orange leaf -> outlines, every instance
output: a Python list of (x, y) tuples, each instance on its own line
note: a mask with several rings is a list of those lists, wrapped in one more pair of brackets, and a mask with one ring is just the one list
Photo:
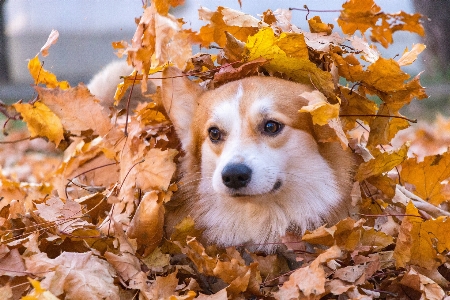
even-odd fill
[(429, 156), (425, 157), (423, 161), (419, 163), (416, 158), (412, 158), (405, 161), (402, 165), (401, 177), (402, 181), (415, 185), (414, 193), (423, 199), (435, 205), (439, 205), (449, 199), (444, 196), (443, 191), (448, 183), (444, 183), (445, 180), (450, 178), (450, 152), (447, 152), (442, 155)]
[(355, 177), (356, 180), (361, 181), (372, 176), (381, 174), (387, 172), (391, 170), (396, 166), (403, 162), (407, 158), (407, 154), (408, 146), (404, 144), (400, 149), (394, 152), (382, 152), (384, 153), (379, 152), (375, 154), (375, 158), (366, 162), (362, 163), (359, 168)]

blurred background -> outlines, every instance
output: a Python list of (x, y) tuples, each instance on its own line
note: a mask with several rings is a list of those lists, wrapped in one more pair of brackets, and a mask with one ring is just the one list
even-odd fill
[[(58, 42), (51, 47), (49, 56), (44, 58), (45, 68), (56, 74), (59, 80), (68, 80), (72, 86), (82, 82), (87, 83), (94, 74), (111, 61), (117, 59), (110, 42), (122, 40), (131, 41), (135, 28), (135, 19), (142, 14), (142, 0), (4, 0), (0, 0), (0, 100), (10, 103), (22, 99), (26, 101), (33, 97), (32, 81), (27, 68), (27, 60), (35, 56), (46, 41), (52, 29), (58, 30), (60, 34)], [(438, 112), (445, 115), (450, 115), (450, 41), (445, 35), (450, 31), (450, 6), (447, 1), (407, 0), (374, 0), (384, 11), (391, 13), (402, 10), (409, 13), (420, 12), (429, 17), (423, 21), (427, 34), (425, 42), (416, 34), (402, 33), (394, 34), (395, 43), (387, 49), (378, 46), (384, 57), (392, 58), (402, 53), (407, 46), (410, 50), (414, 43), (423, 42), (427, 44), (426, 53), (422, 53), (414, 64), (404, 70), (414, 76), (423, 70), (422, 81), (431, 99), (422, 102), (414, 101), (407, 109), (407, 114), (413, 118), (432, 118)], [(310, 9), (323, 10), (339, 10), (345, 1), (330, 0), (326, 1), (320, 0), (241, 0), (242, 8), (237, 0), (186, 0), (186, 4), (171, 11), (177, 17), (182, 17), (186, 23), (185, 28), (197, 29), (204, 23), (198, 20), (197, 10), (201, 5), (214, 10), (219, 5), (230, 7), (252, 15), (256, 17), (267, 9), (287, 8), (291, 7), (302, 8), (306, 4)], [(293, 11), (293, 23), (301, 28), (308, 29), (305, 12)], [(338, 11), (337, 12), (313, 13), (309, 16), (320, 15), (323, 21), (337, 25), (335, 20), (339, 15)]]

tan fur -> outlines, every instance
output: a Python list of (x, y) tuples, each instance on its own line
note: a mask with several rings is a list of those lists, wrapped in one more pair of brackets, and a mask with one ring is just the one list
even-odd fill
[[(171, 68), (165, 71), (162, 89), (164, 106), (172, 121), (186, 155), (181, 160), (181, 178), (180, 189), (169, 203), (170, 216), (167, 224), (168, 230), (182, 218), (191, 214), (198, 226), (204, 229), (204, 236), (207, 241), (224, 246), (245, 245), (255, 250), (273, 252), (282, 235), (289, 231), (300, 233), (327, 223), (331, 224), (348, 215), (350, 206), (351, 174), (353, 166), (352, 155), (344, 150), (336, 143), (318, 143), (315, 138), (317, 134), (308, 113), (298, 113), (301, 107), (308, 104), (307, 100), (299, 96), (302, 92), (313, 91), (312, 87), (270, 77), (252, 77), (226, 84), (212, 91), (203, 91), (198, 85), (183, 77), (177, 69)], [(251, 182), (242, 189), (241, 196), (220, 183), (220, 173), (229, 162), (249, 165), (253, 170)], [(279, 135), (269, 137), (261, 132), (261, 125), (268, 120), (275, 120), (285, 125)], [(208, 130), (212, 126), (220, 127), (224, 140), (217, 144), (210, 141)], [(282, 183), (278, 190), (277, 183)]]

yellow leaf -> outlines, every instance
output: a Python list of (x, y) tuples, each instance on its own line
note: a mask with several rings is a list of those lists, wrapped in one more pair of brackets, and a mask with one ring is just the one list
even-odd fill
[(33, 59), (29, 60), (28, 67), (30, 73), (34, 80), (36, 85), (39, 84), (45, 84), (49, 88), (54, 88), (58, 87), (62, 89), (66, 89), (70, 87), (69, 82), (65, 81), (58, 82), (56, 76), (52, 73), (44, 69), (42, 64), (41, 64), (37, 55)]
[(416, 158), (409, 159), (402, 164), (402, 168), (401, 177), (402, 181), (413, 184), (415, 188), (414, 193), (423, 199), (435, 205), (439, 205), (443, 202), (450, 199), (447, 199), (443, 193), (443, 189), (450, 184), (448, 183), (444, 183), (445, 180), (450, 178), (450, 152), (447, 152), (442, 155), (429, 156), (425, 157), (423, 161), (419, 163)]
[(322, 70), (309, 60), (308, 48), (305, 42), (303, 34), (293, 33), (283, 33), (278, 36), (276, 36), (272, 28), (262, 28), (259, 32), (254, 35), (249, 37), (246, 44), (246, 61), (256, 60), (261, 57), (269, 61), (264, 68), (273, 73), (277, 72), (286, 74), (291, 80), (307, 84), (314, 84), (326, 97), (335, 98), (333, 81), (330, 73)]
[(421, 218), (417, 209), (411, 201), (407, 205), (405, 215), (401, 225), (394, 252), (394, 256), (397, 267), (405, 267), (409, 265), (416, 265), (429, 270), (434, 269), (443, 263), (438, 254), (447, 252), (450, 248), (450, 242), (448, 239), (448, 233), (450, 230), (450, 219), (446, 217), (442, 217), (425, 221)]
[(332, 104), (328, 103), (327, 99), (320, 91), (315, 90), (311, 92), (303, 92), (300, 96), (308, 100), (309, 101), (309, 105), (302, 107), (298, 112), (307, 112), (311, 113), (313, 122), (314, 124), (323, 125), (327, 124), (330, 120), (339, 117), (339, 110), (340, 104)]
[(364, 82), (374, 87), (378, 90), (388, 93), (403, 89), (405, 84), (405, 80), (409, 79), (409, 75), (401, 70), (399, 65), (394, 59), (389, 59), (379, 58), (376, 62), (368, 66), (364, 80)]
[(63, 132), (64, 132), (61, 120), (44, 104), (39, 102), (35, 102), (34, 104), (26, 104), (17, 103), (12, 105), (22, 115), (23, 119), (27, 124), (28, 130), (30, 131), (31, 137), (45, 137), (49, 139), (49, 141), (54, 142), (58, 147), (60, 141), (64, 139)]
[(26, 296), (22, 297), (21, 300), (57, 300), (59, 299), (50, 292), (42, 288), (39, 281), (29, 278), (28, 278), (34, 289), (31, 293)]
[(391, 170), (396, 166), (402, 163), (407, 157), (408, 145), (403, 145), (400, 149), (394, 152), (382, 152), (384, 153), (379, 152), (375, 154), (375, 158), (366, 162), (362, 163), (359, 168), (355, 177), (356, 180), (361, 181), (375, 175), (379, 175), (383, 173), (387, 172)]

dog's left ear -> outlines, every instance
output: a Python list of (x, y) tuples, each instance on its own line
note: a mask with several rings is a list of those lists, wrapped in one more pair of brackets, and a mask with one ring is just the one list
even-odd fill
[(183, 146), (185, 147), (189, 139), (189, 129), (192, 123), (197, 99), (204, 90), (197, 84), (188, 79), (178, 68), (172, 67), (168, 67), (163, 71), (162, 90), (162, 99), (163, 105), (173, 124)]

